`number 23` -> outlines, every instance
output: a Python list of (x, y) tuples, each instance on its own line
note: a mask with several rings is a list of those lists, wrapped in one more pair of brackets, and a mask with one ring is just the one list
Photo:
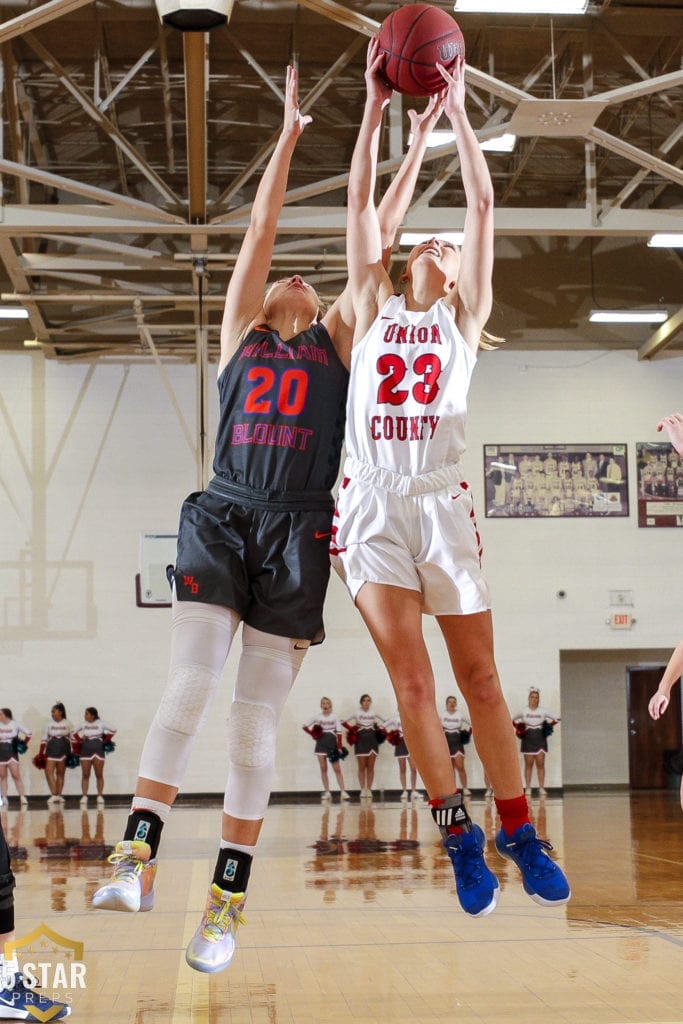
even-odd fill
[[(408, 368), (404, 359), (397, 354), (385, 354), (378, 358), (376, 366), (378, 372), (383, 378), (380, 382), (377, 393), (377, 404), (401, 405), (408, 399), (411, 390), (399, 387), (408, 372)], [(438, 379), (441, 372), (441, 363), (439, 357), (431, 352), (417, 356), (412, 366), (413, 373), (422, 378), (412, 385), (412, 395), (415, 401), (423, 405), (427, 405), (434, 401), (439, 391)]]

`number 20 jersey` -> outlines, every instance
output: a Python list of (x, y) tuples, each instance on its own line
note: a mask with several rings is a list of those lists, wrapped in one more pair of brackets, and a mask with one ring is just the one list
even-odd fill
[(345, 407), (349, 376), (338, 356), (325, 325), (318, 323), (285, 342), (266, 325), (256, 326), (249, 332), (219, 377), (220, 417), (215, 448), (214, 471), (223, 478), (252, 488), (293, 492), (331, 490), (337, 476), (344, 433)]
[(404, 296), (392, 296), (387, 301), (365, 336), (354, 348), (352, 355), (346, 434), (347, 457), (412, 478), (458, 462), (465, 449), (465, 426), (469, 385), (476, 358), (461, 335), (446, 304), (440, 299), (427, 311), (407, 311)]

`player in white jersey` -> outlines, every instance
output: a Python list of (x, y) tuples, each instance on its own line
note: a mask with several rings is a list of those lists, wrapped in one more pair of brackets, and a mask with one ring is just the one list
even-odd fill
[(321, 712), (313, 717), (301, 728), (315, 739), (315, 747), (314, 751), (318, 759), (323, 787), (322, 800), (331, 800), (331, 792), (329, 787), (328, 760), (331, 764), (340, 789), (340, 801), (349, 800), (349, 795), (346, 791), (340, 762), (346, 754), (342, 741), (343, 734), (341, 720), (333, 711), (332, 701), (328, 697), (323, 697), (320, 702)]
[(553, 728), (561, 719), (540, 705), (540, 691), (535, 687), (530, 687), (528, 698), (528, 706), (513, 717), (513, 724), (517, 733), (521, 740), (521, 752), (524, 758), (524, 770), (526, 795), (531, 795), (533, 768), (536, 767), (539, 795), (545, 796), (545, 756), (548, 751), (548, 736), (552, 734)]
[(441, 716), (441, 722), (447, 742), (456, 784), (459, 776), (461, 791), (467, 796), (471, 795), (468, 785), (467, 774), (465, 766), (465, 746), (469, 741), (472, 731), (471, 722), (457, 710), (457, 698), (451, 695), (446, 698), (446, 711)]
[(91, 768), (95, 776), (97, 792), (97, 804), (101, 807), (104, 803), (104, 767), (106, 748), (111, 741), (116, 732), (116, 728), (102, 721), (95, 707), (87, 707), (84, 713), (84, 723), (74, 732), (73, 737), (79, 754), (82, 771), (82, 794), (80, 802), (81, 806), (87, 806), (88, 800), (88, 792)]
[(14, 719), (11, 709), (7, 707), (0, 709), (0, 805), (6, 805), (8, 781), (8, 776), (12, 776), (22, 806), (26, 806), (28, 802), (25, 794), (19, 761), (20, 752), (25, 751), (32, 734), (21, 723)]
[(465, 112), (465, 70), (463, 58), (457, 58), (452, 75), (444, 70), (444, 109), (454, 132), (467, 204), (462, 252), (435, 237), (411, 250), (404, 276), (405, 294), (397, 300), (381, 259), (381, 240), (374, 196), (382, 113), (392, 95), (380, 74), (385, 57), (376, 39), (370, 42), (366, 72), (367, 100), (352, 160), (348, 190), (347, 251), (350, 287), (356, 316), (347, 417), (345, 477), (339, 495), (332, 553), (388, 669), (396, 693), (405, 740), (428, 792), (433, 813), (454, 866), (457, 893), (464, 910), (477, 917), (495, 908), (499, 883), (484, 861), (484, 833), (469, 818), (454, 784), (448, 748), (436, 706), (433, 673), (422, 629), (423, 612), (435, 614), (471, 717), (478, 750), (492, 784), (502, 823), (495, 845), (522, 870), (526, 892), (545, 904), (565, 903), (569, 897), (569, 886), (530, 823), (510, 717), (495, 667), (488, 591), (480, 566), (481, 547), (468, 486), (458, 463), (463, 450), (467, 389), (492, 302), (493, 226), (493, 189), (486, 161)]

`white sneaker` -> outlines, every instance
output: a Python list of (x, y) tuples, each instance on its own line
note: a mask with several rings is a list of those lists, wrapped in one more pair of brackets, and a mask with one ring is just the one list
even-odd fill
[(117, 843), (115, 851), (108, 859), (115, 867), (112, 879), (94, 894), (92, 901), (94, 908), (127, 912), (150, 911), (154, 904), (154, 894), (153, 887), (157, 866), (157, 859), (151, 859), (151, 848), (148, 843), (132, 840), (124, 840)]
[(102, 795), (98, 795), (96, 800), (97, 806), (101, 807), (104, 806), (105, 801), (103, 796)]
[(349, 794), (345, 790), (340, 792), (340, 800), (343, 801), (349, 801), (351, 798)]
[(422, 794), (418, 791), (412, 791), (411, 796), (411, 801), (414, 802), (421, 802), (422, 800)]
[(26, 807), (24, 806), (28, 806), (28, 800), (26, 796), (22, 795), (20, 798), (20, 805)]
[(206, 973), (213, 973), (224, 969), (231, 963), (235, 950), (235, 933), (238, 925), (247, 923), (241, 912), (244, 906), (246, 894), (226, 892), (212, 882), (202, 920), (186, 951), (186, 961), (191, 968)]
[(401, 794), (400, 799), (402, 801), (406, 801), (408, 798), (408, 792), (404, 790)]
[(524, 792), (526, 797), (531, 797), (532, 793), (532, 789), (530, 787), (526, 787)]
[(87, 795), (83, 795), (80, 799), (80, 803), (79, 801), (81, 807), (87, 807), (88, 803), (88, 797)]
[(468, 788), (466, 788), (462, 790), (462, 792), (464, 796), (471, 796), (471, 790)]
[(545, 788), (541, 787), (540, 787), (538, 791), (539, 792), (539, 796), (546, 796), (547, 792)]
[(493, 791), (490, 787), (485, 789), (485, 797), (490, 799), (493, 795)]
[(327, 791), (326, 791), (321, 794), (321, 800), (322, 802), (326, 802), (331, 800), (331, 792)]

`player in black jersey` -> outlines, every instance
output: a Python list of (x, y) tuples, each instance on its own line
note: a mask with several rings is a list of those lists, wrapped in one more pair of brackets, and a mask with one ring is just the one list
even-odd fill
[[(343, 436), (353, 322), (352, 308), (346, 291), (319, 320), (319, 300), (313, 288), (297, 275), (276, 281), (265, 291), (294, 146), (310, 119), (299, 112), (296, 70), (288, 67), (283, 129), (255, 195), (248, 228), (227, 290), (218, 373), (220, 416), (214, 458), (215, 476), (203, 492), (190, 494), (182, 507), (174, 578), (172, 651), (167, 686), (145, 742), (135, 796), (124, 838), (111, 858), (116, 867), (113, 879), (96, 893), (93, 902), (98, 908), (130, 911), (151, 910), (159, 835), (177, 794), (195, 738), (209, 711), (235, 632), (242, 621), (242, 649), (229, 722), (230, 771), (225, 795), (221, 845), (204, 917), (186, 952), (187, 962), (200, 972), (223, 970), (232, 959), (253, 856), (270, 793), (278, 719), (308, 647), (323, 640), (322, 608), (330, 572), (328, 548), (334, 507), (330, 491), (336, 479)], [(429, 132), (440, 114), (438, 100), (431, 100), (422, 115), (410, 112), (414, 141), (380, 208), (384, 247), (389, 250), (411, 198)]]

